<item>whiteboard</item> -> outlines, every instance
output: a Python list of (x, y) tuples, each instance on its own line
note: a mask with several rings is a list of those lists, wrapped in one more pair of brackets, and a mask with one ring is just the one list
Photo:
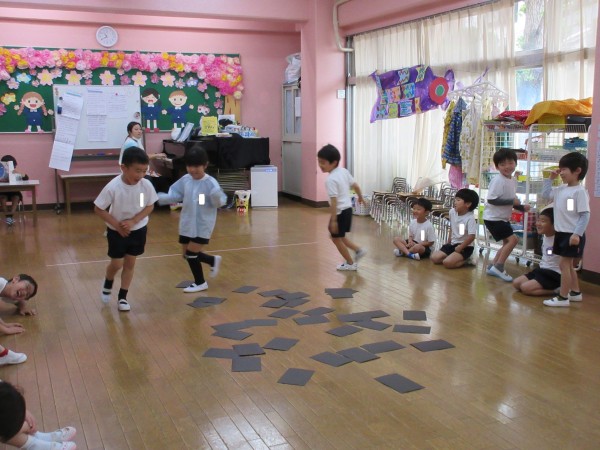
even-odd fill
[(132, 121), (141, 122), (141, 103), (139, 86), (125, 85), (121, 86), (71, 85), (54, 85), (53, 90), (54, 112), (58, 114), (59, 99), (67, 94), (80, 96), (83, 100), (83, 106), (79, 120), (74, 150), (83, 149), (95, 149), (99, 150), (120, 149), (127, 136), (127, 124)]

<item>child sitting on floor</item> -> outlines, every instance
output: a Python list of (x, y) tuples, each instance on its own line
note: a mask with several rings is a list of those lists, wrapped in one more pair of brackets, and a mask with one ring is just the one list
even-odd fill
[(407, 240), (397, 237), (393, 238), (393, 242), (396, 247), (393, 252), (397, 257), (406, 256), (412, 259), (418, 260), (429, 257), (431, 253), (431, 248), (435, 242), (436, 236), (435, 232), (431, 223), (427, 218), (433, 207), (431, 201), (424, 198), (420, 198), (412, 205), (412, 211), (414, 219), (409, 223), (409, 235)]
[(536, 227), (538, 235), (543, 235), (542, 252), (542, 257), (539, 267), (517, 278), (513, 282), (513, 286), (525, 295), (536, 296), (551, 295), (555, 294), (555, 290), (560, 287), (561, 273), (559, 264), (560, 262), (560, 256), (553, 254), (554, 238), (555, 234), (554, 223), (554, 215), (553, 208), (547, 208), (542, 210), (536, 223)]

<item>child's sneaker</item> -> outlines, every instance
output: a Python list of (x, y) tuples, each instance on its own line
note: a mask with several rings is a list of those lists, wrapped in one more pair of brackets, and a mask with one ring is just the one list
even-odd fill
[(397, 248), (393, 250), (394, 255), (397, 257), (402, 257), (403, 255), (403, 253)]
[(349, 265), (346, 261), (335, 268), (339, 271), (357, 271), (357, 265), (356, 263), (350, 264)]
[(6, 220), (5, 219), (7, 225), (10, 226), (14, 225), (15, 222), (13, 217), (7, 217)]
[(75, 437), (76, 433), (76, 428), (68, 426), (48, 433), (42, 432), (36, 432), (34, 435), (35, 438), (45, 441), (52, 442), (65, 442), (69, 441)]
[(206, 290), (208, 289), (208, 285), (207, 282), (205, 282), (197, 286), (194, 282), (189, 286), (183, 289), (184, 294), (185, 293), (194, 293)]
[(0, 365), (13, 364), (19, 364), (24, 362), (27, 360), (27, 356), (23, 353), (21, 353), (13, 352), (12, 350), (8, 350), (8, 354), (2, 357), (0, 357)]
[(211, 267), (210, 272), (210, 276), (211, 278), (215, 278), (218, 274), (219, 272), (222, 259), (222, 257), (218, 255), (215, 256), (214, 265)]
[(102, 288), (101, 293), (101, 300), (104, 304), (108, 304), (110, 302), (111, 298), (111, 294), (110, 292), (106, 293), (104, 290), (104, 288)]
[(356, 262), (357, 262), (368, 253), (367, 249), (361, 248), (355, 252), (355, 258)]
[(170, 205), (170, 209), (171, 211), (175, 211), (182, 208), (183, 203), (175, 203)]
[(410, 253), (406, 256), (408, 256), (408, 258), (416, 260), (420, 260), (420, 255), (417, 253)]
[(573, 291), (569, 291), (568, 296), (569, 301), (576, 302), (581, 302), (583, 299), (582, 293), (580, 292), (576, 294), (573, 293)]
[(556, 307), (568, 307), (570, 306), (570, 302), (568, 298), (567, 299), (563, 299), (559, 296), (557, 296), (551, 299), (544, 300), (543, 303), (545, 306)]
[(119, 299), (118, 304), (118, 310), (124, 312), (130, 311), (131, 308), (129, 304), (126, 299)]
[(510, 282), (513, 280), (512, 276), (511, 276), (504, 271), (502, 272), (499, 270), (494, 266), (490, 267), (486, 272), (488, 275), (497, 277), (503, 280), (503, 281)]

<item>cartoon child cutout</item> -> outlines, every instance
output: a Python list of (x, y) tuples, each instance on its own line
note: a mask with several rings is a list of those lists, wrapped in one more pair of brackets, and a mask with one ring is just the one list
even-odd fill
[(43, 132), (42, 127), (43, 116), (52, 115), (54, 111), (46, 109), (44, 100), (40, 94), (36, 92), (31, 91), (24, 94), (19, 105), (21, 106), (15, 105), (18, 115), (25, 114), (25, 118), (27, 126), (25, 133), (31, 133), (33, 125), (37, 127), (37, 132), (39, 133)]
[(141, 109), (146, 126), (146, 132), (155, 131), (153, 132), (158, 132), (159, 130), (157, 122), (161, 108), (160, 96), (157, 90), (153, 88), (148, 88), (143, 91), (141, 97), (144, 103)]
[(193, 109), (193, 105), (185, 106), (187, 100), (187, 96), (184, 91), (180, 90), (172, 91), (169, 97), (169, 101), (173, 106), (164, 110), (162, 110), (162, 114), (169, 114), (173, 123), (173, 128), (184, 127), (186, 122), (186, 115), (189, 109)]

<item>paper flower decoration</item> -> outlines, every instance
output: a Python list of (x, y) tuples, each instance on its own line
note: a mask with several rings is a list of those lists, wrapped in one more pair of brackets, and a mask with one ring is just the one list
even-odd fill
[(160, 80), (161, 80), (164, 87), (172, 87), (174, 86), (175, 78), (170, 72), (167, 72), (167, 73), (161, 76), (160, 75)]
[(110, 71), (106, 70), (100, 75), (100, 77), (102, 85), (106, 86), (110, 86), (114, 85), (114, 81), (116, 77)]
[(185, 87), (185, 83), (183, 79), (179, 78), (175, 83), (175, 86), (180, 89), (183, 89)]
[(40, 72), (37, 75), (38, 80), (40, 85), (52, 85), (53, 83), (53, 77), (51, 73), (46, 69), (45, 69)]
[(71, 70), (65, 77), (69, 85), (80, 85), (81, 83), (82, 76), (76, 71), (75, 70)]
[(132, 79), (134, 85), (137, 86), (145, 86), (147, 81), (148, 77), (141, 72), (139, 71), (134, 75), (133, 75), (131, 79)]
[(31, 76), (26, 73), (19, 73), (21, 74), (17, 75), (16, 80), (20, 82), (21, 83), (26, 83), (26, 84), (30, 83), (31, 79)]
[(120, 84), (123, 85), (127, 85), (131, 83), (131, 79), (126, 75), (122, 75), (120, 78)]
[(20, 83), (13, 78), (11, 77), (7, 82), (7, 86), (10, 90), (11, 89), (15, 90), (19, 88)]
[(196, 78), (191, 77), (187, 79), (186, 83), (188, 87), (193, 87), (198, 85), (198, 79)]
[(16, 101), (16, 97), (15, 93), (10, 92), (6, 92), (0, 99), (0, 100), (4, 105), (8, 105), (15, 102)]
[(203, 82), (204, 83), (198, 83), (197, 89), (201, 92), (205, 92), (207, 88), (207, 84)]
[(5, 106), (2, 104), (0, 104), (0, 116), (4, 115), (6, 112), (7, 111)]

